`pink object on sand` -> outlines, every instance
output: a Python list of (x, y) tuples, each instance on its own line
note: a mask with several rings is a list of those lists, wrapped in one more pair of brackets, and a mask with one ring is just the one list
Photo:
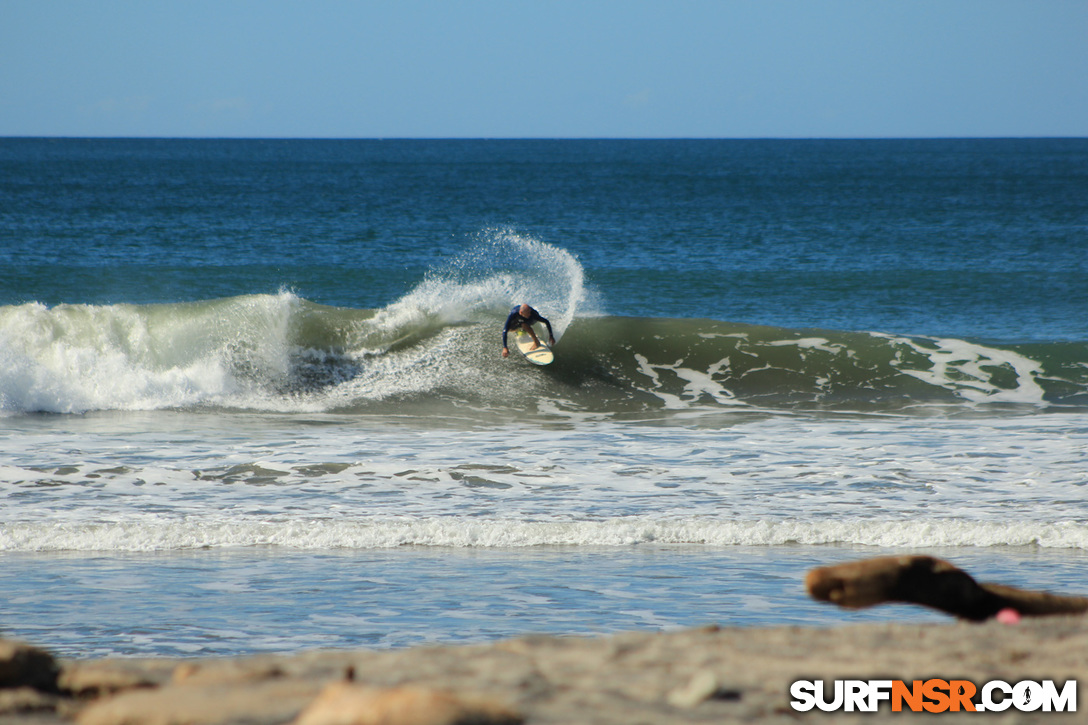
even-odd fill
[(1020, 622), (1021, 616), (1019, 612), (1012, 608), (1006, 608), (999, 611), (995, 617), (997, 621), (1006, 624), (1016, 624)]

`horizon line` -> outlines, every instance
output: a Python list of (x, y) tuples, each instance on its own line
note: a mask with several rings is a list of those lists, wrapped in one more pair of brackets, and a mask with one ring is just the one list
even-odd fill
[(1086, 140), (1088, 135), (980, 135), (914, 136), (910, 135), (892, 136), (330, 136), (280, 136), (276, 135), (232, 136), (201, 135), (183, 136), (153, 135), (46, 135), (0, 134), (0, 140), (181, 140), (196, 141), (200, 140), (219, 141), (909, 141), (932, 140)]

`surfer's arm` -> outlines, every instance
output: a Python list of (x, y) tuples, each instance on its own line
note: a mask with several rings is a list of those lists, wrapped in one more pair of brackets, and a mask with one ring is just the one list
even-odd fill
[(549, 344), (554, 344), (554, 336), (551, 325), (549, 320), (541, 316), (537, 312), (536, 320), (544, 323), (548, 331), (549, 339)]
[(515, 310), (509, 315), (503, 327), (502, 334), (502, 346), (504, 353), (508, 350), (508, 333), (514, 321), (518, 316)]

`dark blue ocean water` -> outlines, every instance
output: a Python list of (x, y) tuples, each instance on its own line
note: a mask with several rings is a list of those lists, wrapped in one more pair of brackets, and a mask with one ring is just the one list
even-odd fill
[(0, 139), (0, 303), (139, 303), (191, 301), (288, 289), (315, 303), (354, 308), (380, 308), (402, 295), (424, 276), (498, 229), (512, 230), (566, 250), (578, 259), (607, 313), (640, 317), (695, 317), (754, 324), (1022, 341), (1088, 340), (1088, 139), (840, 141), (468, 141), (136, 140)]
[[(0, 139), (0, 634), (26, 638), (67, 655), (193, 655), (484, 640), (532, 632), (590, 633), (700, 625), (828, 624), (866, 619), (940, 619), (912, 608), (843, 612), (807, 601), (801, 584), (807, 567), (864, 556), (925, 551), (951, 559), (986, 579), (1059, 591), (1085, 591), (1088, 558), (1088, 139), (852, 141), (407, 141)], [(520, 300), (537, 305), (556, 327), (556, 361), (545, 369), (499, 355), (499, 326)]]

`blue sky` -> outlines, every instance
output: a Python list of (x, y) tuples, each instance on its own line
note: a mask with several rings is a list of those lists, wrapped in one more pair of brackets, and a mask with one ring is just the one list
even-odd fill
[(367, 137), (810, 137), (1088, 136), (1088, 0), (535, 0), (239, 1), (0, 0), (0, 136)]

